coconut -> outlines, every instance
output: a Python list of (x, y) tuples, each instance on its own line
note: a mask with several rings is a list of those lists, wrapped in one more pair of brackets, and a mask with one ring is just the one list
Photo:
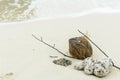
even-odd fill
[(69, 53), (74, 57), (78, 59), (84, 59), (91, 56), (93, 53), (92, 47), (88, 40), (87, 40), (85, 36), (80, 36), (82, 37), (77, 37), (69, 39)]

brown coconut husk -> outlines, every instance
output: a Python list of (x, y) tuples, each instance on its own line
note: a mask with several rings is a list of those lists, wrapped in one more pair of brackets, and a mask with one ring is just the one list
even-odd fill
[(78, 59), (84, 59), (91, 56), (93, 54), (93, 50), (91, 45), (88, 40), (87, 40), (85, 36), (80, 36), (82, 37), (77, 37), (69, 39), (69, 51), (72, 56)]

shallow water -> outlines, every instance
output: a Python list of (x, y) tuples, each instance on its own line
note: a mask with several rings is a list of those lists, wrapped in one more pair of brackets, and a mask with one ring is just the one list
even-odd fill
[(21, 21), (30, 19), (35, 15), (34, 11), (35, 13), (35, 6), (34, 8), (33, 4), (31, 0), (0, 0), (0, 21), (2, 22), (6, 22)]
[(0, 22), (9, 22), (22, 21), (34, 19), (38, 18), (37, 19), (49, 17), (54, 17), (69, 16), (67, 15), (71, 16), (75, 16), (76, 14), (80, 15), (78, 14), (83, 14), (88, 11), (94, 10), (94, 9), (98, 11), (112, 11), (112, 12), (116, 11), (120, 11), (120, 1), (118, 0), (73, 0), (75, 1), (71, 0), (0, 0)]

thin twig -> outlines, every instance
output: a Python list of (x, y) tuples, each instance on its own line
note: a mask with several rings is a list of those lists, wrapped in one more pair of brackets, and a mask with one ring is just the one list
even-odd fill
[(120, 67), (119, 67), (115, 65), (112, 66), (120, 70)]
[(97, 45), (88, 37), (83, 33), (79, 30), (77, 31), (79, 32), (84, 36), (94, 45), (107, 57), (109, 56)]
[(50, 56), (48, 57), (54, 58), (58, 58), (58, 56)]
[[(109, 57), (101, 48), (88, 37), (83, 33), (79, 30), (77, 31), (82, 34), (84, 36), (95, 46), (107, 57)], [(117, 66), (113, 63), (115, 62), (112, 62), (113, 66), (114, 67), (120, 70), (120, 67)]]
[(49, 44), (44, 41), (43, 40), (41, 36), (41, 39), (37, 38), (36, 36), (32, 34), (33, 37), (39, 41), (52, 48), (63, 55), (64, 56), (69, 58), (73, 58), (76, 59), (76, 58), (69, 56), (65, 54), (61, 51), (56, 48), (55, 49), (55, 45), (53, 46)]

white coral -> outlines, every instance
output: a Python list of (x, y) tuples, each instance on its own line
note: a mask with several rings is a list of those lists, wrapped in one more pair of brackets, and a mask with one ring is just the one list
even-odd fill
[(84, 62), (82, 61), (80, 61), (76, 63), (74, 67), (76, 70), (83, 70), (85, 66)]
[(84, 70), (85, 73), (89, 75), (92, 74), (93, 74), (98, 77), (103, 77), (107, 75), (111, 72), (113, 66), (112, 62), (113, 61), (109, 58), (102, 59), (97, 61), (98, 60), (94, 60), (91, 58), (87, 58), (83, 61), (81, 61), (77, 63), (74, 67), (75, 69), (80, 70)]
[(86, 65), (84, 69), (84, 71), (85, 73), (91, 75), (89, 74), (93, 74), (93, 69), (95, 68), (91, 65)]
[(94, 75), (99, 76), (97, 77), (101, 77), (105, 76), (111, 72), (113, 64), (112, 66), (112, 60), (108, 58), (104, 58), (106, 59), (102, 59), (97, 62), (94, 66)]

